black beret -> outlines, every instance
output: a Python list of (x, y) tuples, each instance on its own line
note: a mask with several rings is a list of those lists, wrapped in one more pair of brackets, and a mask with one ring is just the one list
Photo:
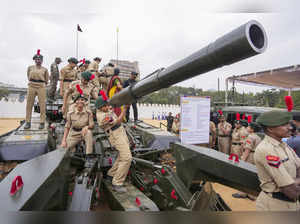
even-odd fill
[(119, 75), (120, 71), (120, 69), (119, 68), (115, 68), (114, 71), (114, 75)]

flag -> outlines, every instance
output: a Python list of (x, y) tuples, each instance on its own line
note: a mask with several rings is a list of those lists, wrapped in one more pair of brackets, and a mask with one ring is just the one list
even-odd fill
[(79, 25), (78, 23), (77, 26), (77, 31), (82, 32), (83, 32), (80, 26)]

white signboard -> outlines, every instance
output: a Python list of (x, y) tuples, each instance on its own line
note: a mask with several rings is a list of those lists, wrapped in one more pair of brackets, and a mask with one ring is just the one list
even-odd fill
[(181, 143), (188, 144), (192, 144), (209, 143), (209, 131), (210, 109), (210, 97), (201, 97), (189, 96), (185, 96), (180, 98), (181, 106), (181, 122), (180, 133)]

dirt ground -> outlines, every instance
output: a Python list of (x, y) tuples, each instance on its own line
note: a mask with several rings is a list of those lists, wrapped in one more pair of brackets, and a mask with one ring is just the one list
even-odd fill
[[(216, 192), (220, 194), (224, 200), (233, 211), (254, 211), (255, 209), (255, 202), (248, 199), (238, 199), (232, 198), (232, 194), (238, 192), (234, 189), (217, 183), (213, 183), (213, 186)], [(0, 135), (1, 135), (10, 131), (18, 127), (19, 123), (22, 119), (5, 119), (1, 118), (0, 121)], [(152, 120), (148, 119), (144, 119), (144, 122), (148, 123), (154, 126), (158, 127), (160, 126), (160, 122), (166, 125), (166, 121)], [(166, 130), (166, 126), (162, 126), (162, 129)]]
[[(234, 189), (217, 183), (213, 183), (213, 186), (216, 192), (219, 193), (224, 200), (233, 211), (255, 211), (255, 202), (250, 200), (251, 199), (237, 199), (232, 197), (232, 194), (237, 192), (238, 191)], [(159, 120), (144, 119), (143, 121), (157, 127), (160, 127), (160, 123), (166, 124), (168, 122)], [(166, 130), (166, 127), (162, 125), (161, 124), (162, 129)]]

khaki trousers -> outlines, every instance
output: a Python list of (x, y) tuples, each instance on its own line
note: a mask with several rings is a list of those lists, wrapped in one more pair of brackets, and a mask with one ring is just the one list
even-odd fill
[(36, 87), (28, 86), (27, 93), (26, 113), (26, 122), (31, 122), (32, 113), (32, 109), (34, 104), (35, 97), (38, 96), (38, 98), (40, 109), (40, 122), (43, 123), (45, 122), (46, 114), (46, 88), (44, 87)]
[[(63, 118), (64, 118), (66, 119), (68, 111), (69, 111), (69, 102), (71, 101), (72, 97), (70, 94), (68, 98), (67, 97), (67, 102), (65, 106), (65, 113), (63, 114)], [(69, 87), (71, 83), (72, 82), (64, 82), (63, 85), (63, 90), (62, 88), (63, 96), (63, 98), (65, 93)]]
[(259, 211), (299, 211), (300, 209), (299, 202), (294, 202), (296, 203), (290, 202), (288, 202), (276, 199), (271, 197), (272, 196), (265, 193), (266, 192), (261, 191), (256, 201), (256, 210)]
[(109, 140), (112, 146), (116, 148), (117, 149), (119, 153), (116, 160), (113, 165), (111, 169), (107, 173), (108, 175), (113, 177), (112, 184), (115, 185), (123, 185), (124, 182), (127, 176), (129, 168), (130, 168), (132, 157), (131, 152), (130, 150), (127, 136), (123, 127), (119, 127), (119, 128), (115, 130), (110, 132)]
[(220, 137), (219, 135), (218, 140), (218, 147), (219, 151), (225, 153), (225, 154), (229, 154), (230, 150), (230, 138), (228, 137)]
[(81, 131), (78, 132), (71, 129), (70, 130), (70, 131), (67, 138), (67, 148), (73, 152), (75, 151), (74, 145), (75, 147), (79, 142), (83, 140), (85, 141), (86, 149), (86, 154), (90, 154), (93, 153), (93, 135), (91, 130), (88, 130), (86, 135), (84, 136), (82, 136)]

